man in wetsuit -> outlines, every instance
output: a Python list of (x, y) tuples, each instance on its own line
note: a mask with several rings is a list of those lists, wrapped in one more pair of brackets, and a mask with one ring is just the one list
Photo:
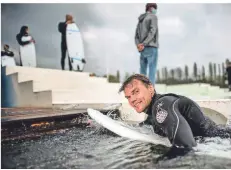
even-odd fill
[[(66, 37), (66, 31), (67, 25), (73, 23), (74, 21), (73, 22), (73, 17), (71, 15), (67, 14), (66, 17), (66, 21), (64, 22), (60, 22), (58, 25), (58, 29), (62, 36), (61, 39), (61, 65), (63, 71), (65, 68), (65, 61), (67, 48)], [(70, 71), (72, 70), (72, 66), (69, 56), (68, 59), (69, 65), (69, 69)]]
[(226, 127), (222, 127), (215, 124), (212, 120), (205, 116), (199, 106), (195, 102), (190, 99), (186, 97), (174, 94), (166, 94), (162, 95), (156, 93), (155, 89), (151, 82), (146, 76), (140, 74), (136, 74), (131, 76), (124, 82), (119, 91), (121, 92), (124, 91), (125, 96), (128, 100), (130, 105), (139, 113), (144, 112), (149, 116), (144, 123), (152, 125), (155, 133), (159, 134), (159, 135), (168, 137), (173, 146), (179, 148), (191, 148), (197, 145), (196, 144), (194, 137), (198, 136), (207, 137), (212, 137), (216, 136), (225, 137), (231, 137), (231, 129)]
[(228, 86), (230, 92), (231, 90), (231, 63), (227, 58), (226, 63), (226, 71), (228, 82)]

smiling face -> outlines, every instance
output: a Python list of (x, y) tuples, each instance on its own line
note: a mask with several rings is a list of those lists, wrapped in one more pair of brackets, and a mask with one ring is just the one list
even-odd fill
[(134, 79), (128, 84), (127, 84), (125, 88), (124, 87), (124, 92), (125, 96), (128, 100), (130, 105), (139, 113), (143, 112), (149, 105), (151, 102), (152, 97), (154, 94), (154, 87), (151, 85), (145, 85), (142, 81)]

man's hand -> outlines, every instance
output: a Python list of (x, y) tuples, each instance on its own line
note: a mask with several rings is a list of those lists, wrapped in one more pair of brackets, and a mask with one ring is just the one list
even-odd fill
[(31, 39), (30, 42), (35, 43), (35, 40), (33, 39)]
[(144, 45), (143, 44), (139, 44), (138, 43), (137, 48), (139, 52), (143, 51), (144, 47)]
[(71, 21), (70, 20), (66, 21), (66, 24), (70, 24), (74, 22)]

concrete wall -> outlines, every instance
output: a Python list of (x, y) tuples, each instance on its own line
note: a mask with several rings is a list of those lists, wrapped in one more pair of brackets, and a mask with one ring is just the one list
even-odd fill
[[(50, 107), (60, 108), (72, 105), (79, 105), (79, 107), (98, 105), (114, 103), (123, 103), (123, 113), (129, 113), (134, 111), (126, 105), (127, 101), (124, 97), (124, 93), (118, 94), (118, 91), (121, 85), (120, 83), (108, 83), (105, 78), (89, 77), (89, 73), (74, 72), (48, 69), (24, 67), (2, 67), (2, 72), (1, 76), (2, 80), (2, 107)], [(167, 86), (163, 84), (158, 84), (154, 86), (159, 93), (179, 93), (187, 96), (195, 100), (196, 98), (198, 103), (208, 115), (217, 117), (216, 119), (220, 122), (227, 121), (228, 116), (230, 115), (231, 107), (231, 100), (218, 100), (222, 96), (230, 94), (217, 87), (212, 87), (206, 84), (195, 84), (183, 85)], [(124, 118), (131, 120), (142, 121), (145, 117), (145, 115), (139, 114), (123, 114)], [(217, 99), (217, 100), (211, 100), (210, 95), (215, 94), (213, 97)], [(204, 99), (199, 101), (202, 97), (207, 97)]]
[(1, 67), (1, 107), (16, 107), (17, 105), (16, 97), (16, 93), (14, 92), (13, 81), (12, 77), (8, 76), (6, 76), (6, 67)]
[(52, 107), (52, 98), (51, 91), (41, 91), (37, 93), (33, 93), (33, 81), (31, 80), (20, 82), (18, 80), (18, 74), (20, 73), (13, 73), (9, 75), (6, 75), (6, 67), (2, 67), (1, 70), (1, 76), (2, 86), (1, 91), (2, 89), (1, 98), (1, 107), (5, 107), (9, 108), (10, 107)]

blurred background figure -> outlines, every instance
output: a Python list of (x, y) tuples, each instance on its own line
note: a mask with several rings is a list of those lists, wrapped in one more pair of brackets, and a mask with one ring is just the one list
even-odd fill
[(227, 58), (226, 63), (226, 72), (227, 76), (228, 84), (229, 91), (231, 91), (231, 63)]
[(137, 48), (140, 53), (140, 73), (144, 75), (147, 75), (147, 68), (149, 68), (149, 71), (148, 76), (154, 86), (155, 82), (155, 77), (157, 68), (158, 54), (159, 41), (158, 40), (159, 37), (158, 32), (158, 20), (156, 15), (157, 11), (157, 4), (155, 3), (147, 3), (146, 6), (146, 11), (145, 13), (140, 15), (136, 30), (135, 37), (135, 41)]
[[(66, 39), (66, 28), (68, 24), (74, 23), (72, 15), (67, 14), (66, 17), (66, 18), (65, 22), (60, 22), (58, 25), (58, 29), (61, 34), (61, 64), (62, 70), (65, 70), (65, 61), (67, 48)], [(72, 65), (69, 57), (68, 56), (69, 65), (69, 69), (71, 72), (72, 68)]]
[(16, 66), (15, 60), (14, 58), (14, 54), (13, 52), (9, 50), (9, 45), (5, 44), (3, 48), (3, 51), (1, 51), (1, 66)]
[(1, 55), (2, 57), (5, 56), (13, 57), (14, 55), (14, 53), (13, 52), (9, 50), (9, 45), (6, 44), (4, 45), (4, 49), (5, 50), (1, 51)]

